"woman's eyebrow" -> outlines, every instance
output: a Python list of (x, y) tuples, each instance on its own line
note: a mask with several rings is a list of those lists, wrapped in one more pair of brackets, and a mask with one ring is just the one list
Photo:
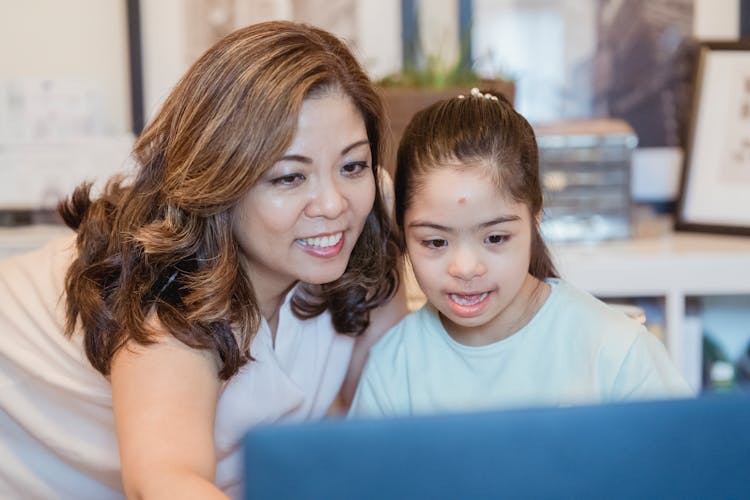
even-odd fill
[(362, 139), (364, 140), (357, 141), (344, 148), (341, 152), (341, 155), (345, 155), (353, 149), (363, 145), (370, 145), (370, 141), (367, 139)]
[[(293, 161), (310, 164), (314, 161), (312, 159), (303, 155), (293, 154), (288, 154), (280, 157), (278, 161)], [(362, 139), (364, 140), (357, 141), (345, 147), (341, 152), (342, 156), (346, 154), (353, 149), (363, 145), (368, 145), (371, 143), (366, 139)]]
[(312, 159), (308, 157), (301, 155), (293, 154), (289, 154), (291, 155), (285, 155), (281, 157), (278, 161), (294, 161), (308, 164), (312, 163)]

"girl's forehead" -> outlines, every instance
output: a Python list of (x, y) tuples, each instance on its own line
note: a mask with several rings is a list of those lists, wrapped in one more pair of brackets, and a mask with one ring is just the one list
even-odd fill
[(505, 193), (498, 185), (497, 179), (490, 175), (485, 167), (471, 165), (473, 166), (443, 166), (427, 170), (420, 183), (424, 190), (430, 191), (434, 195), (444, 196), (448, 198), (455, 198), (457, 202), (465, 203), (473, 196), (480, 194), (501, 197), (505, 197)]
[(523, 211), (523, 205), (515, 201), (503, 190), (498, 187), (495, 181), (481, 169), (468, 169), (444, 168), (434, 170), (425, 175), (411, 196), (411, 201), (407, 210), (411, 215), (419, 217), (428, 215), (461, 219), (468, 217), (472, 218), (479, 213), (490, 212), (515, 212)]

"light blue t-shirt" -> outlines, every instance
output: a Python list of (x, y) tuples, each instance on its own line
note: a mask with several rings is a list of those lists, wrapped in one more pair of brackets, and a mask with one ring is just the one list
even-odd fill
[(429, 304), (405, 318), (385, 335), (372, 349), (350, 411), (350, 417), (396, 416), (537, 406), (561, 406), (630, 400), (691, 396), (692, 391), (671, 361), (662, 343), (640, 324), (590, 295), (561, 280), (550, 279), (551, 293), (536, 315), (519, 331), (507, 338), (492, 344), (478, 347), (462, 345), (451, 338), (443, 326), (436, 310)]

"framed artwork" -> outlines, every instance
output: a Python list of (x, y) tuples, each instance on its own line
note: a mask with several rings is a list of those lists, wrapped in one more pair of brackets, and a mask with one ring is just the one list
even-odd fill
[(135, 136), (138, 136), (144, 127), (145, 123), (144, 110), (143, 68), (141, 38), (141, 25), (140, 0), (126, 0), (127, 29), (128, 39), (128, 57), (130, 76), (131, 118), (131, 127)]
[(693, 105), (676, 217), (676, 229), (681, 230), (750, 235), (750, 42), (709, 42), (702, 44), (699, 50)]

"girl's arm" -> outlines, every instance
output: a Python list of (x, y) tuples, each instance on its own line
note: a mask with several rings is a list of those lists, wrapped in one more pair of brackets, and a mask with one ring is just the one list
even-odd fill
[(158, 342), (150, 346), (128, 345), (114, 357), (111, 370), (115, 424), (120, 451), (123, 484), (128, 498), (139, 499), (160, 498), (201, 499), (228, 498), (214, 485), (216, 463), (214, 447), (214, 422), (220, 384), (217, 374), (218, 362), (214, 353), (190, 348), (170, 335), (164, 335)]
[(408, 313), (405, 286), (401, 278), (399, 288), (395, 294), (388, 303), (372, 311), (370, 315), (370, 324), (367, 330), (356, 339), (349, 367), (339, 397), (339, 404), (345, 413), (352, 401), (371, 347), (391, 328), (395, 325)]

